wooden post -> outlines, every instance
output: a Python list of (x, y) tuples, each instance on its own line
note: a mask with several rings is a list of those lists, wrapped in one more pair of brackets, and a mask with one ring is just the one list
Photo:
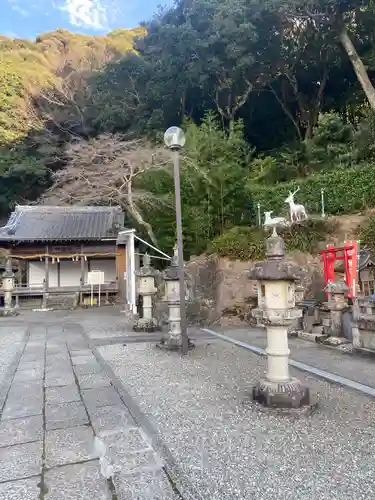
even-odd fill
[(17, 279), (18, 283), (18, 287), (21, 288), (22, 286), (22, 266), (23, 262), (20, 258), (18, 261)]
[(83, 245), (81, 245), (81, 279), (80, 277), (81, 286), (85, 285), (84, 284), (85, 265), (85, 262), (83, 252)]
[[(49, 258), (46, 254), (45, 259), (45, 287), (46, 291), (48, 291), (49, 285)], [(48, 244), (45, 248), (45, 253), (48, 254)]]
[(126, 257), (125, 246), (123, 245), (117, 247), (116, 256), (116, 267), (118, 287), (119, 287), (118, 292), (120, 298), (125, 300), (126, 296), (125, 282), (126, 262)]
[[(45, 259), (45, 276), (44, 281), (43, 294), (42, 309), (47, 309), (47, 301), (49, 285), (49, 258), (46, 254)], [(45, 249), (45, 253), (48, 254), (48, 245), (46, 245)]]

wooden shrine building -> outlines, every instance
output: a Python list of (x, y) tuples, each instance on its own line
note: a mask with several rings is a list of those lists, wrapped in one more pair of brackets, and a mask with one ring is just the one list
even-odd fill
[(73, 294), (82, 304), (91, 292), (88, 282), (88, 272), (95, 270), (104, 272), (104, 282), (101, 292), (107, 297), (116, 295), (123, 289), (120, 283), (126, 279), (126, 247), (117, 245), (118, 234), (124, 230), (124, 218), (121, 207), (74, 206), (53, 206), (41, 205), (27, 206), (17, 206), (4, 227), (0, 228), (0, 247), (8, 251), (13, 263), (17, 265), (16, 292), (20, 301), (45, 295), (52, 296), (68, 296)]
[[(359, 296), (365, 297), (372, 295), (375, 291), (375, 261), (370, 250), (365, 248), (359, 251), (358, 260), (358, 290)], [(338, 279), (343, 279), (344, 269), (344, 265), (342, 261), (335, 264), (335, 271), (338, 275)]]

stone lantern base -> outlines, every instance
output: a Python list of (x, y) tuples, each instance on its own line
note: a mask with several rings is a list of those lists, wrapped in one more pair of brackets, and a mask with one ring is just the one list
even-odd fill
[(296, 378), (292, 378), (288, 381), (284, 382), (272, 382), (266, 379), (261, 379), (253, 389), (253, 400), (256, 401), (266, 407), (272, 408), (289, 409), (295, 409), (311, 405), (310, 392), (308, 388), (303, 386), (300, 380)]
[(154, 318), (140, 318), (139, 317), (133, 326), (133, 331), (138, 332), (153, 332), (160, 331), (161, 329), (156, 319)]
[[(174, 351), (180, 351), (182, 346), (182, 339), (175, 338), (168, 336), (167, 337), (162, 339), (157, 345), (157, 347), (165, 350)], [(188, 346), (189, 350), (194, 349), (195, 345), (195, 344), (188, 339)]]
[(0, 317), (13, 316), (17, 316), (21, 313), (20, 312), (18, 308), (8, 308), (0, 307)]

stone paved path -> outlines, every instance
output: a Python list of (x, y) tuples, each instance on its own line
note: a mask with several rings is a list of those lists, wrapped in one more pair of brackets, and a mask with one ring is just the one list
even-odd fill
[[(164, 474), (161, 462), (147, 438), (137, 426), (89, 347), (88, 342), (79, 325), (59, 323), (55, 325), (37, 325), (28, 328), (24, 340), (14, 358), (0, 388), (0, 500), (143, 500), (171, 500), (175, 498), (172, 487)], [(118, 470), (113, 479), (108, 481), (101, 475), (98, 458), (93, 443), (95, 434), (101, 437), (107, 445), (112, 462)]]

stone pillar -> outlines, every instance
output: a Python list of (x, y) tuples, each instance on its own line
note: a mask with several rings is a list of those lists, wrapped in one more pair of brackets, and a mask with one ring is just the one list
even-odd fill
[(330, 325), (327, 332), (330, 336), (343, 337), (343, 313), (349, 309), (347, 300), (347, 296), (349, 291), (348, 287), (344, 281), (339, 281), (337, 282), (333, 282), (326, 284), (325, 290), (328, 295), (328, 307), (330, 311)]
[(265, 261), (256, 263), (250, 274), (250, 279), (258, 281), (258, 308), (251, 311), (259, 324), (265, 326), (267, 330), (267, 373), (265, 378), (259, 381), (253, 389), (253, 399), (266, 407), (297, 408), (310, 405), (310, 396), (309, 389), (303, 386), (299, 380), (290, 376), (289, 365), (288, 329), (302, 315), (302, 311), (295, 307), (295, 283), (299, 278), (298, 274), (299, 268), (293, 264), (284, 260), (284, 240), (274, 232), (272, 236), (266, 240), (267, 252), (267, 257)]
[(149, 254), (145, 253), (143, 261), (143, 264), (140, 270), (136, 274), (138, 278), (139, 288), (139, 293), (142, 297), (143, 300), (142, 315), (136, 322), (133, 327), (133, 330), (139, 332), (153, 332), (159, 329), (157, 321), (153, 316), (153, 296), (156, 294), (157, 290), (155, 286), (155, 270), (151, 267)]

